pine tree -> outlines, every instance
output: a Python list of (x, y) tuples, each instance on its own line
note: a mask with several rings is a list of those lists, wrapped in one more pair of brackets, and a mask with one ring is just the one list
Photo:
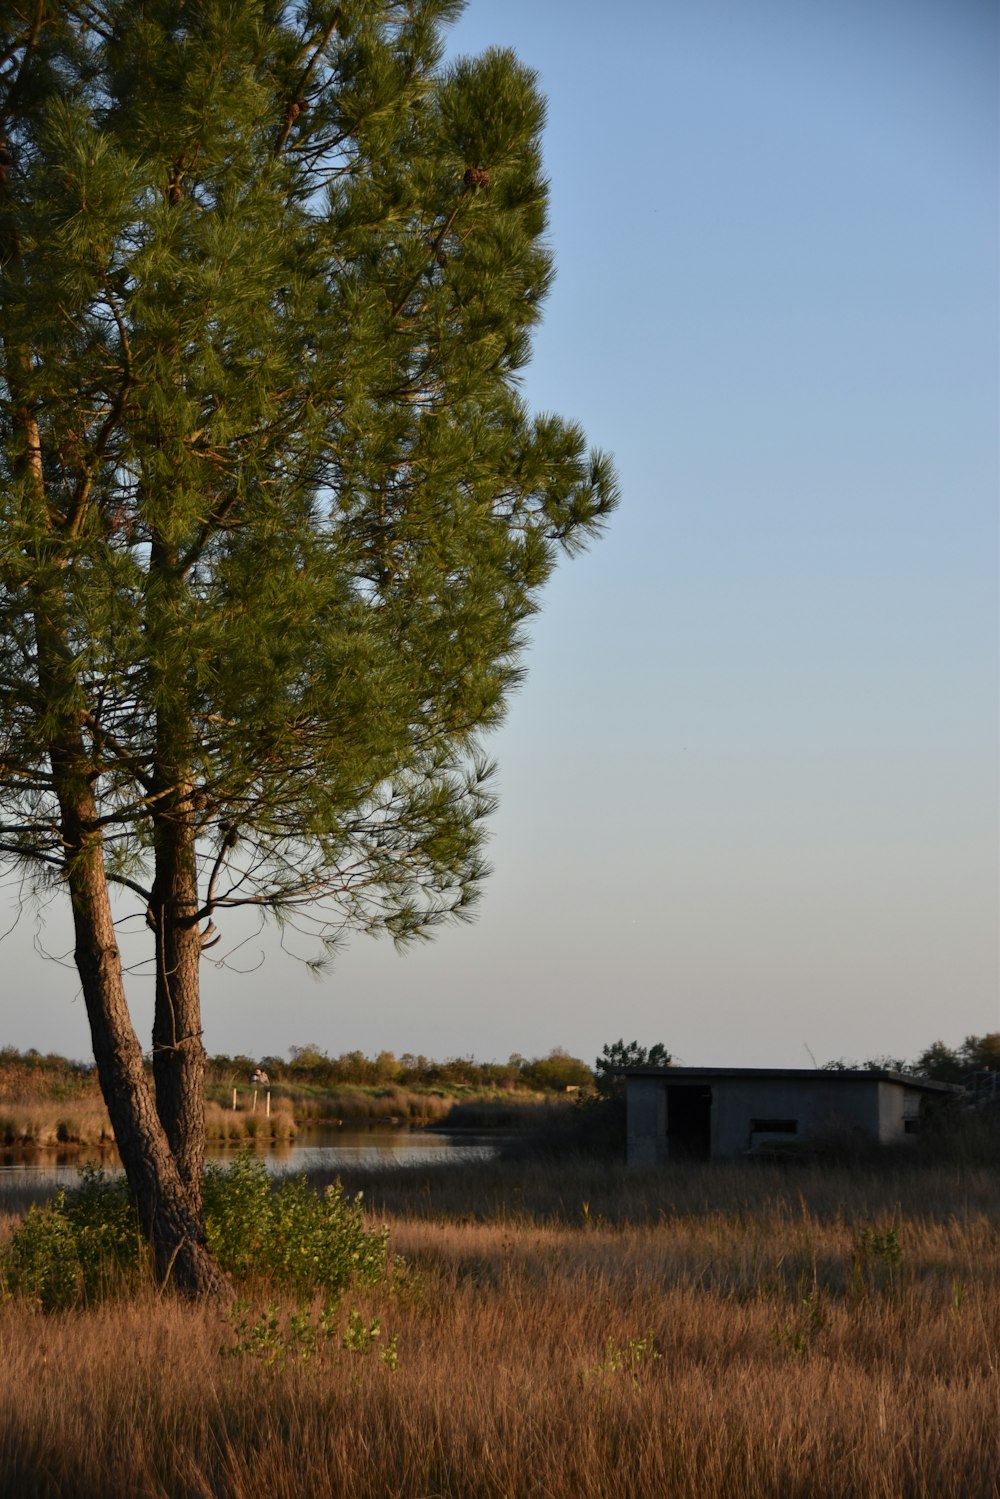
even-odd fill
[[(204, 1137), (199, 961), (227, 910), (243, 905), (311, 921), (322, 947), (354, 927), (408, 941), (471, 909), (484, 877), (483, 827), (493, 801), (480, 736), (498, 723), (521, 670), (525, 623), (556, 560), (593, 536), (616, 499), (613, 471), (573, 424), (528, 412), (517, 385), (551, 274), (539, 140), (544, 110), (532, 75), (506, 50), (444, 66), (441, 31), (461, 7), (453, 0), (106, 0), (100, 5), (39, 0), (0, 18), (0, 504), (0, 851), (36, 877), (61, 880), (72, 901), (78, 966), (99, 1073), (126, 1171), (164, 1272), (195, 1292), (219, 1287), (199, 1223)], [(128, 1011), (111, 894), (140, 901), (156, 960), (153, 1099)]]

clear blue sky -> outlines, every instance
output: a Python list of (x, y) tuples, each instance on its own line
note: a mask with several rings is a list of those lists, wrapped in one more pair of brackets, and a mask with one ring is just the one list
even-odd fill
[[(251, 940), (234, 961), (265, 964), (246, 976), (205, 965), (205, 1042), (211, 1051), (285, 1052), (291, 1044), (500, 1057), (563, 1046), (590, 1061), (607, 1039), (661, 1040), (688, 1064), (802, 1065), (836, 1056), (914, 1055), (929, 1041), (998, 1029), (998, 6), (990, 0), (619, 0), (473, 0), (452, 38), (456, 52), (508, 45), (538, 72), (550, 105), (544, 150), (552, 187), (551, 237), (559, 272), (525, 386), (532, 404), (581, 420), (594, 443), (616, 453), (624, 501), (603, 542), (558, 574), (535, 626), (527, 681), (494, 741), (502, 799), (491, 850), (495, 870), (478, 921), (401, 958), (388, 945), (357, 939), (318, 984), (266, 938)], [(30, 913), (9, 940), (2, 1041), (87, 1055), (90, 1043), (73, 973), (35, 957)], [(70, 946), (53, 905), (42, 939), (53, 951)]]

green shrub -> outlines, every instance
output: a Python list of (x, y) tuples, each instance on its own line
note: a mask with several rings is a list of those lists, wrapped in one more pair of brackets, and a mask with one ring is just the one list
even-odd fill
[(303, 1175), (288, 1176), (273, 1184), (261, 1162), (243, 1153), (227, 1168), (209, 1165), (205, 1175), (205, 1215), (208, 1243), (223, 1268), (237, 1280), (260, 1278), (285, 1286), (301, 1295), (320, 1290), (335, 1295), (352, 1283), (370, 1283), (385, 1273), (388, 1230), (369, 1230), (365, 1225), (359, 1197), (347, 1198), (337, 1181), (322, 1194), (310, 1187)]
[(99, 1167), (83, 1167), (81, 1185), (71, 1191), (60, 1190), (47, 1205), (31, 1207), (12, 1237), (4, 1256), (4, 1276), (10, 1291), (35, 1302), (45, 1311), (98, 1301), (133, 1284), (147, 1263), (144, 1243), (124, 1178), (107, 1178)]
[[(386, 1271), (388, 1231), (367, 1229), (358, 1197), (346, 1198), (338, 1181), (321, 1195), (300, 1176), (288, 1176), (274, 1185), (260, 1161), (244, 1153), (227, 1169), (210, 1165), (205, 1176), (205, 1212), (208, 1243), (221, 1265), (237, 1282), (258, 1279), (305, 1296), (320, 1291), (334, 1297), (352, 1284), (372, 1283)], [(124, 1177), (107, 1178), (99, 1167), (87, 1167), (79, 1188), (59, 1191), (45, 1206), (29, 1208), (2, 1256), (3, 1280), (9, 1292), (33, 1301), (45, 1311), (94, 1303), (132, 1287), (141, 1276), (150, 1274), (150, 1259)]]

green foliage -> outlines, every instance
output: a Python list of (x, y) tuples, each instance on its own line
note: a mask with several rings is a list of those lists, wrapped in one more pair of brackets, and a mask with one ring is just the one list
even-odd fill
[(634, 1040), (628, 1043), (620, 1039), (613, 1043), (606, 1044), (595, 1062), (594, 1075), (598, 1090), (604, 1097), (622, 1097), (624, 1093), (624, 1081), (616, 1072), (620, 1068), (647, 1066), (657, 1067), (668, 1066), (672, 1060), (671, 1055), (662, 1043), (656, 1043), (647, 1048)]
[[(407, 941), (470, 909), (485, 873), (483, 822), (494, 802), (478, 735), (498, 724), (520, 675), (526, 623), (557, 560), (597, 533), (617, 499), (613, 468), (572, 422), (529, 413), (517, 385), (552, 272), (539, 144), (545, 109), (533, 75), (507, 50), (443, 67), (442, 27), (458, 12), (453, 0), (275, 6), (268, 0), (108, 0), (100, 7), (45, 7), (44, 25), (0, 21), (4, 168), (0, 176), (0, 521), (7, 544), (1, 606), (0, 813), (9, 830), (3, 846), (41, 874), (65, 857), (58, 798), (84, 782), (99, 804), (93, 826), (114, 829), (100, 848), (107, 877), (146, 903), (167, 820), (194, 852), (204, 915), (248, 901), (289, 921), (313, 908), (320, 951), (348, 925)], [(75, 752), (72, 782), (36, 774), (56, 740)]]
[(775, 1329), (773, 1335), (776, 1344), (798, 1358), (810, 1353), (817, 1338), (826, 1326), (827, 1320), (820, 1288), (814, 1285), (800, 1298), (795, 1319)]
[[(316, 1311), (300, 1304), (293, 1312), (282, 1308), (280, 1303), (270, 1300), (258, 1314), (246, 1299), (238, 1299), (224, 1315), (235, 1340), (219, 1349), (224, 1356), (256, 1359), (271, 1367), (282, 1368), (293, 1362), (309, 1363), (335, 1348), (362, 1357), (377, 1347), (382, 1339), (381, 1322), (376, 1318), (366, 1320), (358, 1310), (351, 1309), (341, 1332), (337, 1302), (326, 1302)], [(398, 1335), (393, 1335), (379, 1350), (380, 1362), (393, 1373), (398, 1367)]]
[(603, 1360), (590, 1367), (583, 1376), (583, 1381), (592, 1380), (603, 1381), (617, 1377), (625, 1379), (635, 1386), (648, 1376), (652, 1369), (662, 1359), (652, 1330), (648, 1330), (642, 1337), (628, 1338), (625, 1346), (620, 1346), (613, 1336), (609, 1336), (606, 1341)]
[(840, 1058), (825, 1062), (820, 1070), (833, 1071), (858, 1070), (863, 1071), (884, 1071), (903, 1075), (916, 1073), (919, 1069), (919, 1065), (897, 1056), (883, 1053), (869, 1058), (862, 1062)]
[[(386, 1049), (371, 1057), (356, 1049), (332, 1057), (316, 1043), (290, 1047), (288, 1061), (275, 1057), (263, 1058), (261, 1064), (272, 1081), (329, 1089), (346, 1087), (475, 1090), (487, 1092), (525, 1090), (562, 1093), (569, 1087), (591, 1088), (594, 1078), (587, 1065), (557, 1046), (544, 1058), (528, 1059), (516, 1054), (505, 1063), (481, 1062), (470, 1056), (454, 1057), (441, 1061), (404, 1052), (400, 1057)], [(258, 1063), (249, 1057), (219, 1055), (208, 1058), (207, 1079), (214, 1083), (242, 1082)]]
[(934, 1080), (959, 1084), (972, 1072), (1000, 1070), (1000, 1031), (979, 1036), (968, 1035), (960, 1047), (952, 1048), (939, 1039), (922, 1052), (916, 1064), (922, 1074)]
[(852, 1253), (852, 1290), (857, 1299), (896, 1292), (899, 1287), (903, 1263), (903, 1251), (898, 1229), (895, 1225), (882, 1230), (870, 1224), (863, 1224), (856, 1230)]
[(290, 1361), (307, 1362), (314, 1359), (324, 1344), (337, 1336), (338, 1309), (336, 1303), (326, 1303), (316, 1312), (300, 1307), (294, 1312), (286, 1312), (277, 1301), (269, 1301), (260, 1313), (255, 1314), (250, 1302), (240, 1297), (224, 1315), (234, 1335), (234, 1341), (219, 1350), (226, 1356), (257, 1359), (269, 1365), (282, 1367)]
[(522, 1064), (520, 1071), (521, 1080), (530, 1086), (547, 1091), (564, 1091), (568, 1088), (588, 1088), (593, 1086), (593, 1074), (584, 1062), (572, 1056), (562, 1048), (554, 1048), (546, 1057)]
[(962, 1059), (954, 1049), (949, 1047), (939, 1039), (926, 1048), (917, 1059), (917, 1066), (921, 1074), (932, 1080), (950, 1083), (961, 1083), (966, 1070)]
[[(261, 1162), (244, 1153), (228, 1168), (209, 1166), (205, 1179), (206, 1226), (210, 1248), (237, 1283), (259, 1279), (303, 1297), (319, 1291), (334, 1298), (349, 1286), (371, 1284), (388, 1272), (388, 1231), (366, 1227), (359, 1197), (347, 1199), (337, 1183), (321, 1194), (310, 1188), (303, 1176), (288, 1176), (273, 1184)], [(30, 1208), (11, 1238), (1, 1263), (7, 1290), (34, 1302), (46, 1311), (93, 1303), (131, 1287), (151, 1272), (143, 1238), (124, 1177), (106, 1177), (99, 1168), (84, 1168), (82, 1185), (71, 1191), (60, 1190), (47, 1205)]]
[(207, 1240), (222, 1267), (238, 1281), (259, 1278), (304, 1296), (318, 1290), (334, 1296), (351, 1284), (368, 1284), (386, 1273), (388, 1230), (371, 1230), (365, 1224), (359, 1196), (349, 1200), (336, 1183), (321, 1194), (310, 1188), (304, 1176), (287, 1176), (273, 1184), (261, 1162), (243, 1153), (227, 1168), (209, 1166), (205, 1174), (204, 1200)]
[(47, 1311), (94, 1303), (133, 1285), (147, 1265), (143, 1236), (123, 1177), (107, 1178), (99, 1167), (84, 1167), (82, 1185), (71, 1191), (60, 1190), (47, 1205), (31, 1208), (13, 1234), (4, 1256), (3, 1271), (9, 1289)]
[(35, 1303), (43, 1310), (50, 1311), (74, 1304), (81, 1295), (82, 1279), (76, 1240), (65, 1212), (65, 1192), (60, 1192), (52, 1202), (42, 1207), (32, 1206), (16, 1230), (4, 1254), (3, 1265), (5, 1284), (11, 1292)]

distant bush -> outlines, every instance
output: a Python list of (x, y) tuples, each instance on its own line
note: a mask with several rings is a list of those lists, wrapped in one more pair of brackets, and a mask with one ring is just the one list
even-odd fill
[(345, 1087), (468, 1090), (490, 1093), (522, 1090), (562, 1092), (568, 1087), (592, 1087), (594, 1077), (586, 1064), (557, 1046), (544, 1058), (528, 1059), (514, 1053), (505, 1063), (481, 1062), (472, 1057), (453, 1057), (440, 1061), (406, 1052), (398, 1057), (387, 1049), (370, 1058), (358, 1049), (332, 1057), (315, 1043), (291, 1047), (288, 1061), (272, 1056), (257, 1061), (245, 1056), (214, 1055), (207, 1059), (206, 1080), (211, 1084), (234, 1085), (261, 1065), (273, 1084), (331, 1090)]
[(600, 1055), (595, 1061), (594, 1076), (598, 1092), (605, 1097), (624, 1099), (625, 1088), (620, 1069), (641, 1066), (664, 1067), (670, 1065), (673, 1057), (663, 1044), (658, 1042), (647, 1048), (635, 1040), (627, 1043), (621, 1038), (616, 1042), (605, 1044)]
[(920, 1072), (931, 1079), (947, 1082), (960, 1082), (972, 1072), (1000, 1070), (1000, 1031), (979, 1036), (969, 1035), (958, 1049), (949, 1047), (941, 1040), (936, 1041), (921, 1054), (916, 1065)]
[(521, 1080), (530, 1086), (546, 1091), (564, 1091), (568, 1088), (589, 1088), (593, 1086), (593, 1074), (584, 1062), (572, 1056), (562, 1048), (555, 1048), (545, 1058), (523, 1063), (520, 1069)]

